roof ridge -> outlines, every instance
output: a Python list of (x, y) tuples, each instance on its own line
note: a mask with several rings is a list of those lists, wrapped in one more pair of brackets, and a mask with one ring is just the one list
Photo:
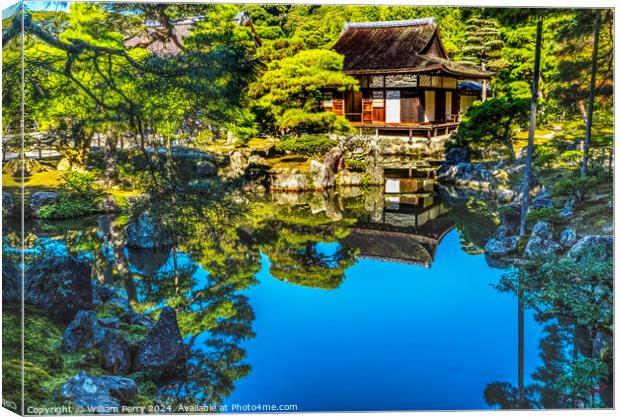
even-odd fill
[(385, 21), (365, 22), (345, 22), (344, 29), (355, 28), (381, 28), (398, 27), (411, 26), (426, 25), (435, 24), (435, 20), (434, 17), (427, 17), (423, 18), (404, 20)]

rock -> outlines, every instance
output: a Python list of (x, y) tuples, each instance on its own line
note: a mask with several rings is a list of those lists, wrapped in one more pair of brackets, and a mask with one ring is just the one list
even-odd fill
[(133, 248), (147, 249), (162, 248), (173, 245), (172, 240), (167, 236), (153, 220), (151, 214), (147, 212), (144, 212), (128, 224), (126, 231), (126, 245)]
[(469, 150), (465, 147), (455, 147), (448, 150), (445, 158), (446, 162), (453, 165), (455, 164), (464, 163), (469, 161), (469, 155), (470, 157)]
[(134, 367), (152, 374), (155, 379), (160, 379), (171, 376), (183, 371), (186, 365), (186, 349), (182, 340), (175, 313), (173, 309), (165, 306), (162, 310), (158, 320), (154, 327), (150, 330), (146, 338), (142, 341), (139, 344)]
[(127, 312), (129, 316), (130, 322), (133, 325), (139, 325), (144, 327), (148, 329), (152, 329), (154, 326), (154, 322), (148, 317), (140, 313), (138, 313), (134, 311), (130, 308)]
[(344, 169), (345, 164), (344, 161), (345, 161), (344, 156), (340, 149), (336, 147), (327, 152), (324, 158), (324, 163), (327, 167), (331, 169), (333, 173), (337, 174), (339, 172)]
[(120, 209), (113, 195), (111, 194), (107, 194), (97, 203), (97, 207), (102, 211), (106, 213), (114, 213), (119, 211)]
[(472, 169), (472, 165), (468, 163), (459, 163), (455, 165), (442, 165), (437, 172), (437, 176), (440, 180), (453, 183), (457, 180), (467, 181), (473, 179)]
[(509, 182), (509, 176), (508, 172), (502, 169), (496, 169), (492, 171), (493, 180), (497, 182), (497, 183), (504, 184), (508, 184)]
[(600, 247), (601, 251), (595, 257), (601, 261), (605, 261), (613, 257), (613, 236), (589, 235), (577, 241), (569, 251), (567, 255), (574, 259), (579, 260), (590, 254), (590, 255), (594, 253), (596, 247)]
[(93, 299), (93, 304), (98, 305), (112, 300), (118, 296), (116, 292), (109, 288), (102, 285), (94, 284), (92, 285)]
[(30, 200), (30, 209), (33, 216), (38, 216), (39, 211), (42, 206), (54, 204), (58, 198), (58, 193), (53, 192), (40, 191), (32, 193)]
[(576, 232), (575, 229), (571, 228), (566, 228), (568, 229), (563, 230), (560, 236), (560, 243), (564, 248), (568, 248), (574, 245), (577, 240)]
[(217, 173), (217, 166), (213, 162), (206, 160), (200, 160), (196, 165), (195, 173), (197, 177), (202, 178), (209, 178), (215, 176)]
[(29, 303), (46, 311), (54, 319), (64, 323), (69, 323), (75, 316), (79, 310), (92, 310), (93, 302), (91, 275), (91, 270), (88, 263), (73, 256), (64, 257), (47, 257), (28, 266), (25, 275), (25, 300)]
[(308, 176), (304, 173), (294, 172), (296, 171), (283, 170), (285, 171), (277, 171), (272, 174), (270, 178), (270, 190), (275, 191), (298, 191), (309, 190), (311, 186)]
[(561, 250), (561, 246), (557, 243), (553, 241), (553, 230), (550, 224), (544, 221), (540, 221), (535, 224), (531, 235), (525, 247), (524, 256), (527, 259), (540, 259), (554, 254)]
[(312, 181), (313, 188), (316, 190), (322, 191), (333, 187), (335, 184), (334, 174), (332, 170), (324, 164), (315, 160), (311, 160), (310, 165), (310, 173)]
[(61, 171), (69, 171), (73, 169), (74, 167), (77, 168), (79, 167), (74, 165), (70, 160), (66, 158), (63, 158), (58, 162), (56, 170)]
[(251, 165), (258, 166), (267, 165), (267, 163), (266, 159), (258, 154), (252, 154), (248, 159), (248, 165), (253, 166)]
[(108, 319), (98, 319), (94, 311), (87, 311), (81, 310), (76, 316), (66, 329), (63, 338), (61, 349), (66, 352), (72, 353), (83, 350), (91, 350), (99, 347), (103, 360), (102, 368), (106, 370), (115, 373), (121, 373), (129, 371), (131, 367), (129, 346), (120, 334), (103, 326), (102, 323), (107, 324), (113, 323), (119, 328), (120, 322), (118, 318)]
[(74, 319), (65, 330), (61, 346), (61, 349), (66, 352), (73, 353), (82, 350), (88, 350), (96, 348), (103, 342), (106, 337), (106, 332), (104, 328), (100, 326), (95, 311), (80, 310), (77, 314)]
[(377, 165), (372, 165), (367, 167), (366, 173), (367, 175), (367, 185), (384, 185), (385, 181), (385, 176), (384, 171), (382, 167)]
[(563, 219), (567, 219), (573, 216), (574, 210), (575, 201), (575, 197), (571, 197), (565, 204), (561, 211), (560, 212), (560, 217)]
[(506, 227), (510, 234), (514, 234), (519, 226), (520, 220), (520, 210), (521, 208), (519, 204), (512, 204), (502, 206), (499, 212), (500, 223), (505, 227)]
[(601, 233), (605, 235), (612, 235), (614, 230), (614, 226), (613, 223), (605, 223), (607, 224), (603, 224), (600, 229)]
[(21, 302), (21, 272), (17, 264), (5, 255), (5, 251), (3, 249), (2, 264), (2, 300), (5, 304)]
[(606, 334), (601, 331), (597, 331), (594, 337), (592, 344), (592, 352), (594, 356), (606, 361), (607, 356), (611, 353), (610, 351), (611, 345), (612, 347), (613, 338)]
[(98, 321), (99, 325), (103, 327), (117, 329), (121, 328), (120, 327), (120, 319), (116, 317), (110, 317), (106, 318), (99, 318)]
[(131, 368), (131, 359), (129, 345), (117, 331), (107, 330), (105, 333), (105, 337), (102, 341), (99, 347), (103, 360), (103, 369), (115, 373), (123, 373), (128, 372)]
[(363, 174), (358, 172), (353, 172), (345, 169), (338, 172), (335, 177), (335, 181), (337, 185), (342, 186), (359, 186), (363, 185)]
[(531, 203), (531, 209), (549, 208), (553, 208), (553, 203), (550, 198), (549, 194), (545, 191), (540, 191), (534, 198)]
[(11, 194), (7, 192), (2, 192), (2, 205), (3, 211), (9, 215), (15, 214), (13, 212), (15, 205), (13, 198)]
[(513, 202), (515, 198), (516, 194), (516, 192), (512, 190), (504, 188), (502, 188), (498, 190), (497, 195), (497, 199), (499, 203), (505, 204)]
[(229, 158), (229, 164), (230, 162), (229, 168), (232, 173), (239, 176), (243, 175), (248, 165), (248, 161), (242, 152), (238, 150), (232, 152)]
[(84, 371), (80, 371), (78, 374), (70, 378), (61, 388), (61, 395), (64, 400), (71, 402), (77, 406), (89, 408), (86, 411), (90, 414), (96, 411), (99, 413), (120, 413), (120, 405), (130, 405), (130, 401), (137, 395), (138, 391), (137, 384), (132, 380), (128, 378), (115, 376), (90, 376)]
[(493, 258), (498, 258), (517, 253), (517, 248), (519, 239), (518, 236), (504, 236), (506, 237), (493, 238), (489, 240), (485, 246), (484, 250), (486, 255)]
[(33, 244), (33, 248), (31, 248), (30, 253), (31, 254), (41, 258), (46, 258), (50, 257), (55, 258), (60, 258), (69, 256), (69, 253), (67, 249), (66, 243), (62, 241), (50, 238), (36, 238)]

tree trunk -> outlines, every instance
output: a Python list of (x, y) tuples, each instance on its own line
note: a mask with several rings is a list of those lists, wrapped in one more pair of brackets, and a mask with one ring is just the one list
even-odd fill
[(114, 133), (109, 131), (105, 139), (104, 158), (105, 164), (104, 175), (104, 179), (107, 187), (113, 186), (119, 184), (118, 171), (118, 164), (116, 152), (117, 138)]
[(536, 117), (538, 93), (538, 86), (540, 67), (540, 61), (542, 37), (542, 31), (543, 17), (539, 16), (537, 24), (536, 37), (535, 54), (534, 71), (532, 85), (532, 93), (530, 115), (530, 120), (527, 151), (526, 161), (523, 184), (523, 190), (519, 235), (522, 236), (526, 233), (526, 218), (528, 207), (529, 189), (532, 165), (533, 151), (533, 145), (536, 121)]
[[(483, 79), (482, 84), (481, 101), (484, 102), (486, 101), (487, 97), (487, 80), (485, 79)], [(482, 63), (482, 69), (485, 70), (485, 65), (486, 64)]]
[(594, 40), (594, 44), (592, 56), (592, 64), (589, 96), (588, 103), (588, 112), (586, 124), (585, 138), (583, 150), (583, 158), (581, 170), (581, 177), (587, 176), (587, 168), (589, 157), (589, 150), (591, 139), (591, 134), (593, 118), (593, 112), (596, 84), (596, 74), (598, 63), (599, 36), (601, 21), (600, 10), (596, 14)]

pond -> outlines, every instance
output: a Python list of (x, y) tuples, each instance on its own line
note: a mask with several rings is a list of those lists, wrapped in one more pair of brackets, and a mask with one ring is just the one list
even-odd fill
[[(551, 388), (557, 375), (552, 366), (569, 354), (574, 340), (567, 323), (559, 331), (557, 320), (544, 321), (521, 307), (515, 294), (498, 291), (495, 287), (504, 271), (488, 265), (481, 248), (496, 226), (490, 211), (473, 198), (457, 201), (445, 190), (439, 191), (421, 179), (419, 184), (401, 184), (396, 193), (392, 182), (390, 195), (379, 189), (344, 189), (328, 193), (242, 195), (244, 209), (232, 224), (184, 219), (173, 225), (185, 234), (173, 248), (147, 250), (128, 247), (112, 230), (122, 228), (128, 218), (103, 216), (70, 222), (28, 223), (26, 233), (27, 247), (54, 239), (91, 263), (96, 280), (127, 294), (136, 310), (148, 314), (170, 304), (177, 312), (179, 325), (191, 355), (187, 377), (170, 381), (152, 394), (159, 401), (176, 404), (224, 404), (226, 411), (266, 411), (265, 405), (281, 411), (465, 410), (504, 407), (558, 407), (558, 393)], [(114, 262), (120, 252), (129, 264), (129, 279), (120, 280)]]

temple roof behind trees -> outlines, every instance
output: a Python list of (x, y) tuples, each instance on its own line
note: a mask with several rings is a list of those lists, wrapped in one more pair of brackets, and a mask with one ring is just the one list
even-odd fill
[(184, 38), (188, 37), (192, 28), (198, 19), (194, 18), (171, 22), (170, 33), (167, 28), (157, 22), (153, 21), (147, 22), (147, 28), (146, 33), (130, 38), (125, 42), (125, 46), (129, 48), (138, 47), (142, 47), (159, 56), (166, 56), (175, 55), (180, 53)]
[(350, 74), (384, 74), (407, 73), (424, 73), (434, 75), (449, 75), (459, 78), (490, 78), (491, 74), (479, 68), (451, 61), (447, 55), (441, 41), (438, 28), (433, 17), (421, 19), (395, 21), (346, 23), (343, 32), (333, 48), (337, 52), (344, 55), (344, 72)]

